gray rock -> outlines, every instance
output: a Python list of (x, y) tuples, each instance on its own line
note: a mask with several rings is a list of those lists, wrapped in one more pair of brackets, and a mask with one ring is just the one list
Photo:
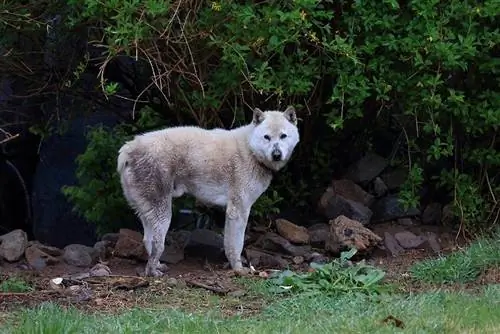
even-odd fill
[(377, 197), (381, 197), (385, 195), (388, 191), (388, 187), (380, 177), (376, 177), (373, 183), (374, 189), (374, 191)]
[(272, 255), (262, 251), (254, 249), (248, 248), (245, 251), (248, 262), (252, 265), (257, 268), (284, 268), (288, 266), (288, 262), (279, 255), (275, 254)]
[(347, 179), (342, 179), (340, 180), (334, 180), (330, 188), (326, 191), (331, 190), (335, 194), (339, 195), (349, 200), (360, 203), (368, 207), (375, 201), (374, 196), (370, 194), (364, 190), (358, 185), (352, 181)]
[(436, 224), (440, 223), (441, 219), (442, 212), (442, 208), (441, 204), (437, 203), (429, 203), (431, 204), (427, 205), (422, 214), (422, 222), (425, 224)]
[(103, 240), (101, 241), (96, 242), (93, 248), (97, 251), (99, 259), (104, 260), (108, 257), (108, 248), (111, 248), (111, 242)]
[(429, 246), (435, 253), (439, 253), (441, 251), (441, 247), (437, 239), (437, 238), (436, 234), (432, 232), (428, 232), (425, 236), (427, 240), (427, 242)]
[(408, 174), (408, 170), (403, 168), (399, 168), (382, 174), (381, 177), (382, 180), (389, 190), (397, 190), (403, 185), (407, 178)]
[(61, 255), (62, 251), (56, 248), (60, 252), (56, 252), (51, 249), (52, 247), (47, 248), (47, 245), (45, 249), (54, 254), (59, 254), (54, 256), (44, 251), (41, 244), (36, 244), (36, 243), (26, 248), (25, 252), (25, 256), (26, 260), (31, 267), (37, 270), (44, 269), (46, 266), (56, 264), (60, 262), (59, 258), (57, 256)]
[(402, 231), (404, 232), (399, 232), (394, 235), (394, 237), (401, 246), (402, 247), (406, 249), (411, 249), (416, 248), (420, 246), (425, 243), (427, 239), (424, 237), (415, 235), (414, 233), (407, 231)]
[(20, 229), (18, 229), (10, 232), (1, 236), (0, 237), (0, 259), (4, 259), (10, 262), (18, 261), (23, 255), (28, 244), (28, 240), (26, 232)]
[(172, 231), (167, 234), (164, 251), (161, 257), (160, 256), (160, 261), (165, 262), (171, 264), (175, 264), (185, 259), (185, 247), (189, 244), (192, 234), (188, 231), (181, 230), (179, 231)]
[(418, 224), (413, 220), (414, 219), (409, 218), (399, 218), (397, 221), (399, 225), (406, 226), (414, 226)]
[(63, 258), (65, 262), (71, 265), (82, 267), (89, 267), (96, 262), (98, 255), (97, 251), (93, 248), (88, 246), (77, 244), (69, 244), (64, 249)]
[(109, 242), (109, 247), (114, 248), (120, 237), (120, 233), (106, 233), (101, 237), (101, 241), (105, 241)]
[(318, 223), (309, 227), (308, 229), (310, 237), (310, 244), (314, 246), (320, 247), (324, 246), (324, 244), (326, 241), (328, 237), (329, 231), (329, 225), (324, 223)]
[(284, 251), (289, 254), (293, 256), (303, 256), (306, 258), (310, 255), (311, 251), (311, 247), (309, 245), (297, 246), (290, 243), (289, 241), (277, 234), (272, 232), (268, 232), (263, 235), (255, 242), (255, 246), (260, 248), (274, 252), (279, 252)]
[(393, 256), (397, 256), (402, 252), (404, 251), (403, 247), (401, 247), (397, 241), (394, 236), (387, 232), (385, 232), (384, 235), (384, 244), (386, 248), (391, 254)]
[(420, 215), (420, 210), (413, 208), (409, 208), (408, 210), (404, 210), (403, 206), (399, 203), (399, 199), (397, 194), (384, 197), (380, 199), (370, 207), (373, 212), (372, 223), (381, 222), (395, 220), (402, 218)]
[(372, 181), (375, 177), (379, 175), (388, 165), (388, 161), (384, 158), (374, 153), (369, 153), (348, 168), (348, 172), (346, 173), (345, 178), (349, 179), (357, 183), (363, 183)]
[(370, 221), (373, 213), (370, 209), (362, 204), (345, 198), (337, 194), (333, 194), (332, 196), (326, 197), (322, 197), (320, 204), (320, 210), (326, 218), (330, 219), (334, 219), (342, 215), (354, 220), (356, 220), (364, 224), (368, 224)]

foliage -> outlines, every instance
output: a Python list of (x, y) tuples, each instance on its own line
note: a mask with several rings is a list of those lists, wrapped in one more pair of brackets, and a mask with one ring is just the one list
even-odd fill
[(0, 292), (7, 293), (20, 293), (29, 292), (33, 291), (33, 287), (27, 282), (23, 279), (18, 277), (9, 277), (5, 279), (3, 279), (0, 283)]
[(411, 271), (414, 278), (421, 281), (438, 284), (457, 283), (465, 283), (474, 281), (479, 275), (488, 269), (500, 266), (500, 233), (497, 232), (495, 238), (479, 239), (466, 248), (449, 255), (416, 263), (412, 266)]
[(362, 261), (354, 264), (349, 263), (350, 258), (358, 251), (353, 247), (349, 252), (342, 252), (339, 259), (326, 264), (311, 263), (311, 267), (312, 271), (302, 274), (298, 274), (288, 270), (281, 272), (270, 279), (272, 291), (280, 293), (290, 291), (294, 293), (318, 294), (338, 297), (339, 295), (353, 293), (358, 293), (371, 295), (380, 293), (382, 289), (380, 282), (384, 278), (385, 274), (382, 270), (366, 264)]
[[(380, 151), (393, 144), (391, 159), (400, 161), (410, 172), (399, 196), (406, 206), (419, 206), (425, 182), (446, 195), (438, 201), (451, 201), (462, 225), (471, 231), (484, 229), (497, 222), (500, 210), (500, 158), (497, 135), (500, 118), (500, 68), (499, 53), (500, 32), (496, 24), (500, 18), (500, 3), (496, 0), (473, 2), (463, 0), (379, 1), (354, 0), (339, 2), (328, 0), (262, 1), (204, 1), (68, 0), (56, 4), (57, 11), (64, 4), (66, 32), (86, 31), (92, 51), (67, 66), (71, 68), (50, 77), (60, 79), (57, 89), (78, 90), (64, 83), (77, 81), (83, 70), (98, 72), (103, 96), (116, 95), (120, 88), (129, 87), (136, 102), (158, 107), (164, 118), (173, 122), (233, 127), (249, 119), (251, 106), (275, 108), (291, 104), (299, 107), (303, 140), (287, 173), (272, 184), (269, 194), (275, 192), (289, 205), (313, 208), (313, 187), (324, 188), (333, 173), (339, 176), (343, 168), (369, 147)], [(19, 17), (27, 22), (38, 11), (32, 3)], [(387, 140), (380, 142), (370, 139), (381, 128), (387, 132)], [(120, 71), (109, 69), (115, 59), (127, 59)], [(12, 38), (15, 24), (3, 24), (4, 35)], [(8, 16), (19, 6), (7, 1)], [(16, 61), (13, 53), (6, 60)], [(26, 30), (36, 30), (32, 24)]]

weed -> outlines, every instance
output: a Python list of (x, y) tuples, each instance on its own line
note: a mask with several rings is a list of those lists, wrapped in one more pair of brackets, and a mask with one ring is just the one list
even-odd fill
[(29, 292), (34, 290), (32, 286), (27, 282), (21, 278), (16, 277), (12, 276), (14, 277), (9, 277), (4, 280), (0, 283), (0, 292), (1, 292), (8, 293), (6, 292), (18, 293)]

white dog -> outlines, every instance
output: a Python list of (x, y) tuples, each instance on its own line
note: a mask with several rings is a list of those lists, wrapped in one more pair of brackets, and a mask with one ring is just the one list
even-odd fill
[(241, 259), (244, 242), (245, 230), (252, 205), (269, 186), (274, 172), (283, 168), (290, 158), (299, 139), (295, 109), (290, 106), (284, 111), (265, 111), (255, 108), (252, 123), (231, 130), (219, 129), (208, 130), (193, 126), (174, 127), (142, 134), (127, 142), (120, 148), (117, 163), (117, 170), (120, 175), (124, 195), (131, 207), (135, 210), (143, 225), (144, 231), (144, 244), (149, 256), (145, 271), (145, 276), (162, 276), (167, 269), (159, 260), (164, 250), (165, 238), (170, 226), (172, 213), (172, 199), (187, 193), (208, 204), (225, 207), (224, 250), (232, 269), (238, 272), (245, 272)]

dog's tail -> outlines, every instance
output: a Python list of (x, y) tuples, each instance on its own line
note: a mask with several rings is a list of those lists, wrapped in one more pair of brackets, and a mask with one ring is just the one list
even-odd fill
[(129, 161), (129, 153), (131, 152), (132, 148), (131, 143), (127, 142), (119, 149), (117, 161), (117, 171), (119, 174), (123, 174), (122, 173), (127, 166)]

